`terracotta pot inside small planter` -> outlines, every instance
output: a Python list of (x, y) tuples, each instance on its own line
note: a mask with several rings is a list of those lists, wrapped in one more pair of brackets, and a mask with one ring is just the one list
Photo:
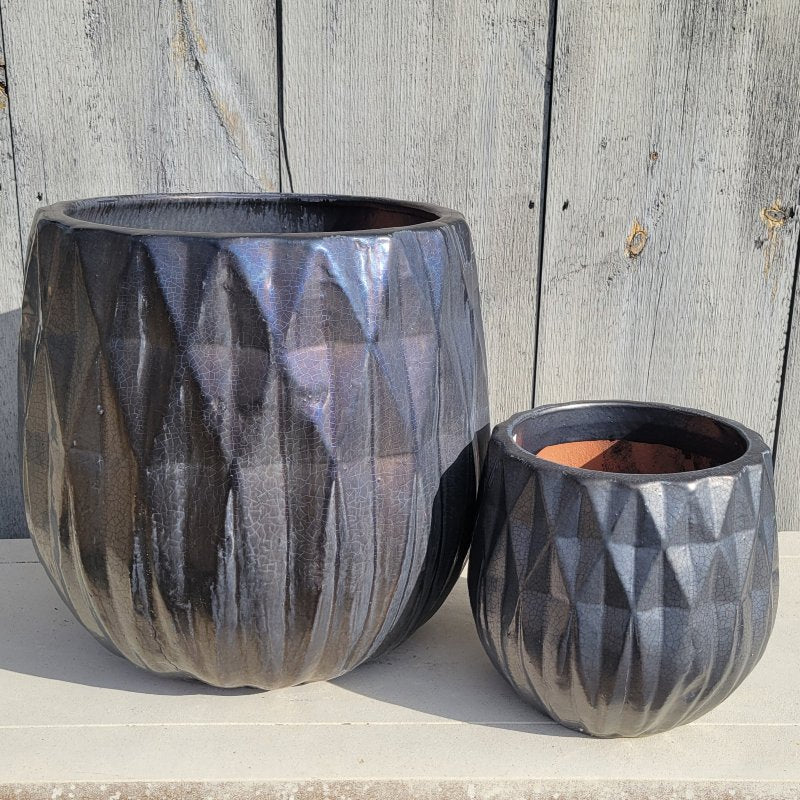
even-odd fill
[(713, 418), (702, 413), (676, 407), (620, 402), (557, 407), (522, 419), (513, 426), (512, 439), (518, 446), (539, 458), (566, 466), (619, 474), (670, 474), (714, 468), (738, 459), (746, 449), (744, 440), (725, 420)]
[(666, 444), (656, 444), (619, 439), (615, 440), (603, 439), (561, 443), (547, 446), (537, 452), (538, 457), (568, 466), (609, 472), (642, 474), (651, 473), (655, 474), (674, 473), (708, 468), (715, 465), (711, 458), (682, 450)]

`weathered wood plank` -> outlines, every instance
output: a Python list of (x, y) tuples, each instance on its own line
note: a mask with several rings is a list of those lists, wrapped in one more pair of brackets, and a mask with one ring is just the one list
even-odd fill
[(800, 530), (800, 303), (797, 298), (800, 293), (800, 281), (796, 287), (794, 307), (789, 335), (785, 372), (775, 450), (776, 467), (777, 518), (779, 527), (784, 530)]
[[(800, 83), (787, 77), (781, 65), (796, 61), (800, 19), (792, 4), (771, 0), (756, 2), (627, 2), (587, 4), (566, 0), (559, 1), (554, 62), (554, 87), (535, 403), (572, 399), (618, 397), (669, 401), (700, 407), (739, 419), (771, 440), (774, 433), (798, 232), (798, 216), (792, 216), (800, 187)], [(631, 236), (637, 223), (645, 232)]]
[[(99, 0), (1, 0), (6, 45), (22, 231), (25, 236), (37, 206), (72, 197), (152, 191), (276, 190), (278, 186), (275, 5), (259, 0), (145, 0), (119, 0), (110, 4)], [(3, 280), (11, 282), (11, 308), (18, 307), (21, 268), (17, 249), (4, 266)], [(8, 405), (3, 394), (0, 458), (7, 460), (6, 431), (13, 430), (16, 444), (16, 401)], [(11, 375), (10, 356), (3, 350), (2, 374)], [(10, 382), (9, 397), (16, 394), (16, 381)]]
[(275, 190), (278, 184), (274, 7), (258, 0), (236, 0), (224, 4), (197, 0), (123, 0), (111, 4), (92, 0), (52, 3), (47, 0), (2, 0), (10, 78), (15, 98), (13, 119), (22, 221), (25, 230), (37, 205), (82, 195), (152, 191)]
[(535, 316), (540, 177), (548, 13), (547, 0), (389, 0), (385, 2), (316, 0), (283, 5), (285, 117), (288, 159), (295, 190), (380, 195), (434, 202), (461, 210), (472, 227), (478, 261), (490, 373), (492, 417), (496, 421), (531, 403)]
[(9, 118), (9, 105), (2, 42), (0, 37), (0, 132), (0, 535), (19, 536), (25, 529), (21, 503), (18, 461), (16, 411), (17, 404), (16, 381), (17, 343), (20, 317), (18, 308), (21, 291), (21, 248), (11, 132)]

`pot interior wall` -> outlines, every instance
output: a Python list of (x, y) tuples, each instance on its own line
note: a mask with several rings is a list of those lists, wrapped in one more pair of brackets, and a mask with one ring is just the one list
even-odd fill
[(164, 196), (143, 198), (111, 198), (76, 202), (67, 210), (70, 217), (90, 222), (126, 228), (209, 234), (235, 233), (246, 234), (343, 232), (409, 226), (437, 219), (436, 215), (411, 206), (339, 198), (269, 197), (177, 197)]
[(515, 424), (512, 436), (517, 445), (543, 459), (569, 466), (608, 472), (636, 474), (664, 474), (711, 468), (732, 461), (744, 454), (748, 444), (735, 428), (702, 414), (676, 408), (618, 403), (564, 406), (541, 410)]
[(647, 473), (674, 473), (707, 468), (714, 465), (712, 459), (695, 453), (689, 453), (678, 448), (663, 444), (656, 444), (619, 439), (620, 440), (595, 440), (565, 443), (551, 445), (539, 450), (537, 454), (540, 458), (570, 466), (609, 472), (646, 474)]

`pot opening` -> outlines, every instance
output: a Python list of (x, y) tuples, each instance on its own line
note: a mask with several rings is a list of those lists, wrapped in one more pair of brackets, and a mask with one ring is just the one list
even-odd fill
[(709, 468), (716, 465), (711, 458), (664, 444), (642, 442), (625, 439), (616, 440), (593, 440), (550, 445), (538, 451), (538, 457), (564, 465), (609, 472), (645, 474), (643, 473), (672, 473)]
[(246, 195), (212, 195), (203, 196), (160, 196), (105, 198), (77, 201), (68, 207), (67, 215), (83, 221), (122, 228), (202, 234), (291, 234), (381, 230), (386, 228), (405, 227), (436, 220), (438, 215), (411, 204), (333, 197), (272, 196)]
[(512, 435), (516, 444), (540, 458), (567, 466), (605, 472), (633, 474), (664, 474), (709, 469), (737, 459), (747, 451), (747, 442), (735, 428), (700, 413), (680, 409), (655, 406), (609, 403), (605, 404), (552, 408), (522, 420), (514, 428)]

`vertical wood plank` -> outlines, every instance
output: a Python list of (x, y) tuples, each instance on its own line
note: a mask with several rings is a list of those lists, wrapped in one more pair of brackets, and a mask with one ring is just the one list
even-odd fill
[(16, 100), (13, 118), (22, 225), (26, 231), (36, 206), (62, 199), (95, 194), (155, 191), (276, 190), (278, 186), (275, 38), (274, 6), (257, 0), (230, 0), (224, 4), (206, 0), (119, 0), (111, 4), (94, 0), (2, 0), (10, 79)]
[[(2, 38), (0, 38), (0, 123), (0, 539), (6, 533), (13, 536), (22, 536), (25, 530), (21, 504), (18, 459), (16, 412), (17, 403), (16, 378), (17, 340), (20, 320), (19, 305), (21, 293), (21, 249), (12, 140), (9, 116), (9, 103)], [(0, 27), (3, 21), (0, 15)]]
[(662, 400), (708, 409), (740, 420), (771, 440), (774, 434), (798, 232), (794, 208), (800, 189), (800, 128), (797, 124), (800, 84), (785, 74), (785, 65), (796, 60), (800, 21), (791, 4), (774, 0), (702, 2), (649, 0), (591, 4), (560, 0), (554, 58), (553, 108), (535, 402), (542, 403), (578, 398), (622, 398)]
[[(0, 0), (5, 37), (19, 198), (19, 221), (25, 237), (37, 206), (81, 196), (162, 191), (244, 191), (277, 190), (279, 183), (275, 11), (273, 3), (256, 0), (124, 0)], [(21, 270), (18, 239), (13, 257), (5, 264), (2, 279), (10, 282), (13, 310), (19, 306)], [(16, 443), (16, 400), (11, 407), (3, 402), (0, 429), (5, 460), (12, 451), (6, 447), (7, 429)], [(2, 351), (2, 374), (12, 375), (11, 355)], [(0, 526), (0, 535), (14, 535), (17, 529), (10, 524)], [(14, 379), (8, 392), (17, 393)]]
[(283, 5), (284, 101), (287, 152), (295, 191), (371, 194), (439, 203), (463, 211), (472, 228), (477, 256), (487, 343), (493, 420), (499, 420), (531, 403), (539, 229), (539, 201), (549, 4), (543, 0), (387, 0), (378, 4), (366, 0), (314, 0)]
[[(778, 427), (775, 446), (776, 468), (777, 518), (779, 529), (800, 531), (800, 304), (797, 297), (800, 292), (800, 281), (796, 281), (794, 303), (787, 347), (787, 351)], [(800, 265), (800, 251), (797, 258)]]

